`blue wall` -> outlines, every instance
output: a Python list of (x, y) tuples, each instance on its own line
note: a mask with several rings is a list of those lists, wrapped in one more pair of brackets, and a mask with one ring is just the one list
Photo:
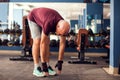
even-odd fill
[(111, 27), (110, 36), (110, 65), (113, 67), (118, 67), (120, 62), (120, 9), (119, 8), (120, 4), (120, 0), (115, 1), (117, 0), (111, 0), (111, 6), (110, 4), (111, 11), (110, 24), (111, 22), (110, 27)]
[(105, 29), (105, 31), (108, 26), (110, 27), (110, 19), (104, 19), (103, 23), (104, 21), (103, 25), (103, 29)]
[(88, 3), (87, 6), (87, 14), (91, 15), (96, 14), (101, 14), (99, 15), (103, 14), (103, 4), (101, 3)]
[(75, 27), (75, 24), (78, 24), (78, 20), (70, 20), (70, 24), (72, 29), (76, 28)]
[(94, 17), (95, 21), (96, 29), (95, 28), (95, 33), (98, 33), (99, 31), (102, 27), (102, 23), (100, 23), (98, 24), (96, 20), (101, 20), (101, 22), (103, 18), (102, 14), (103, 16), (103, 4), (101, 3), (88, 3), (87, 6), (86, 10), (87, 8), (87, 15), (92, 15)]
[(21, 29), (22, 29), (22, 22), (23, 14), (23, 10), (21, 9), (14, 9), (13, 12), (13, 20), (19, 24)]
[(8, 12), (8, 3), (0, 3), (0, 20), (3, 22), (7, 22)]

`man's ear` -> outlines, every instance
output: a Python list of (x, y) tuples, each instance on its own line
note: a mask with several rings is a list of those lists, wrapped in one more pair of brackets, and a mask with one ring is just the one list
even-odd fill
[(56, 32), (60, 31), (59, 30), (59, 26), (56, 26)]
[(59, 28), (59, 26), (57, 25), (58, 30)]

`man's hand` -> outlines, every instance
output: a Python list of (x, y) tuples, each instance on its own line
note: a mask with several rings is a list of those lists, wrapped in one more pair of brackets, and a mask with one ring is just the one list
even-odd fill
[(61, 74), (63, 61), (58, 61), (55, 67), (56, 68), (58, 68), (57, 74), (59, 74), (57, 75)]

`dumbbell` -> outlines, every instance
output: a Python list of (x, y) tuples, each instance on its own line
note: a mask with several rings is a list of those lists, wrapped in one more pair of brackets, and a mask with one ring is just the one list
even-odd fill
[(15, 29), (12, 29), (8, 32), (11, 34), (15, 34)]
[(3, 30), (1, 28), (0, 30), (0, 34), (3, 34)]
[(0, 38), (0, 47), (2, 44), (2, 40)]
[(9, 30), (10, 31), (7, 27), (4, 31), (5, 34), (9, 34)]
[(21, 45), (20, 44), (20, 40), (18, 38), (15, 42), (14, 40), (14, 45), (17, 46)]
[(75, 46), (75, 44), (74, 40), (70, 40), (69, 42), (68, 40), (68, 46), (72, 48), (76, 47)]
[(21, 29), (17, 29), (16, 31), (15, 29), (16, 34), (20, 34), (19, 35), (23, 32), (22, 31)]
[(52, 39), (54, 40), (50, 40), (50, 47), (57, 47), (57, 45), (56, 40)]
[(8, 39), (4, 39), (2, 42), (3, 47), (4, 46), (7, 46), (7, 43), (10, 41)]
[(7, 44), (7, 46), (12, 47), (10, 46), (14, 46), (14, 42), (13, 41), (9, 41)]

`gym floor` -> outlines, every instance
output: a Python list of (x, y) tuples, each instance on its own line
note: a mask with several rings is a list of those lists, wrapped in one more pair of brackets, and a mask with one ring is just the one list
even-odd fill
[[(97, 64), (69, 64), (68, 61), (71, 60), (70, 56), (77, 56), (77, 53), (75, 52), (65, 52), (63, 68), (63, 71), (61, 75), (57, 76), (51, 76), (43, 78), (39, 78), (32, 75), (33, 66), (33, 62), (31, 61), (11, 61), (10, 62), (9, 57), (18, 56), (19, 56), (21, 52), (19, 51), (0, 51), (0, 80), (120, 80), (120, 76), (118, 75), (113, 75), (115, 76), (106, 73), (103, 69), (103, 67), (108, 67), (109, 65), (110, 64), (106, 63), (106, 59), (104, 59), (100, 56), (106, 56), (106, 53), (86, 53), (87, 58), (90, 57), (90, 58), (88, 59), (93, 60), (97, 62)], [(51, 53), (50, 62), (51, 66), (56, 70), (54, 67), (54, 66), (57, 61), (57, 57), (58, 53), (57, 52), (53, 52)]]

